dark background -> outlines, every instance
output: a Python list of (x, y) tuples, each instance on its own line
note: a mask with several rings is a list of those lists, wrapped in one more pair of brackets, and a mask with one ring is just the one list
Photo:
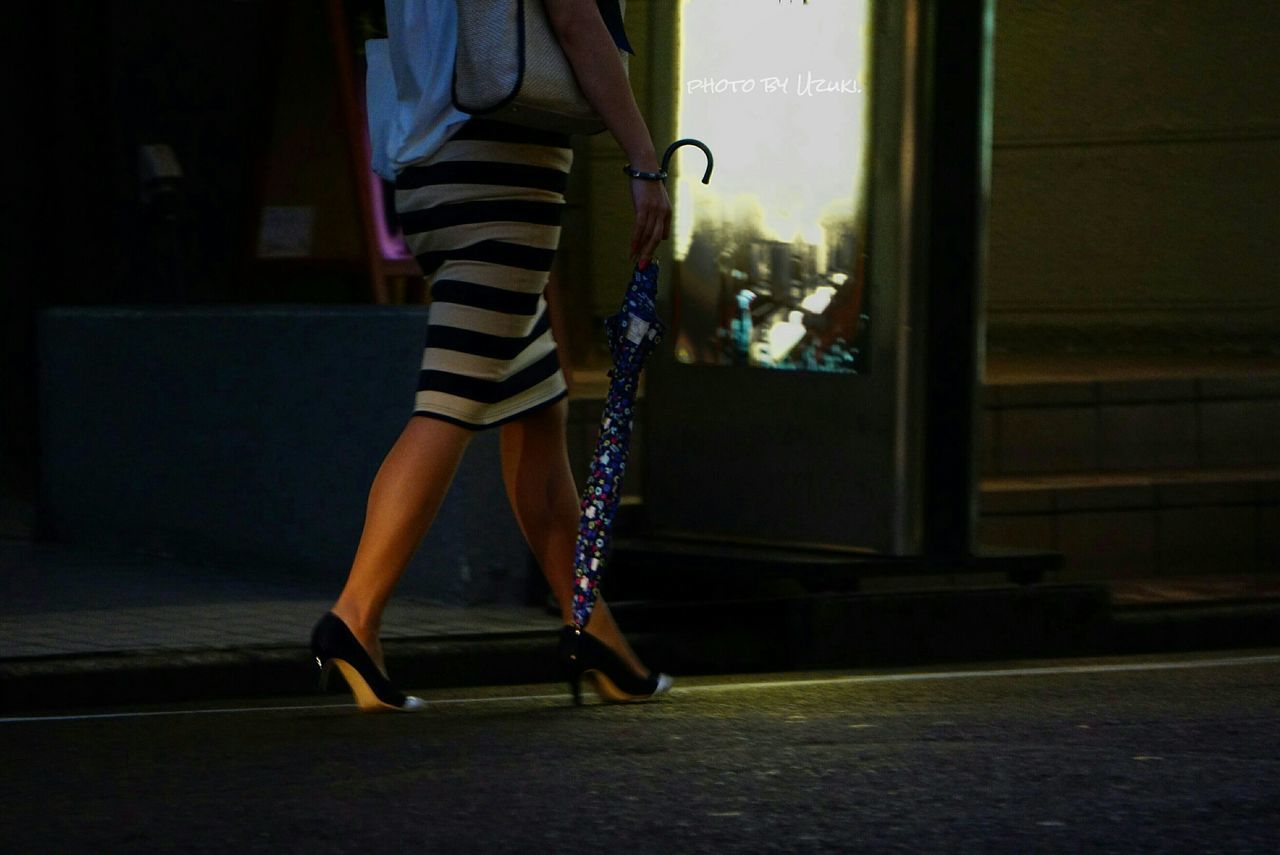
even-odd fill
[[(265, 0), (26, 3), (7, 6), (5, 100), (11, 119), (5, 186), (4, 285), (0, 314), (5, 352), (0, 387), (0, 452), (4, 492), (28, 498), (35, 494), (37, 449), (36, 319), (39, 309), (55, 305), (188, 304), (271, 302), (368, 303), (367, 285), (354, 265), (263, 271), (251, 263), (260, 194), (284, 41), (294, 3)], [(172, 146), (184, 174), (173, 195), (155, 201), (144, 196), (138, 161), (139, 146), (156, 142)], [(347, 3), (352, 18), (381, 3)]]

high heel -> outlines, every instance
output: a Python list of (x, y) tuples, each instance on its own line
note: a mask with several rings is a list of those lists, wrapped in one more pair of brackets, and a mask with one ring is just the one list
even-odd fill
[(641, 678), (610, 648), (590, 633), (567, 624), (562, 630), (559, 647), (560, 662), (568, 680), (575, 705), (582, 705), (581, 684), (583, 676), (589, 677), (596, 692), (602, 699), (612, 702), (635, 702), (648, 700), (670, 691), (673, 681), (669, 675), (654, 672)]
[(343, 621), (332, 612), (327, 612), (315, 625), (311, 638), (311, 650), (320, 672), (320, 691), (326, 688), (330, 671), (336, 665), (352, 691), (359, 708), (364, 711), (384, 710), (417, 711), (425, 708), (425, 702), (416, 697), (403, 695), (379, 670), (368, 653)]

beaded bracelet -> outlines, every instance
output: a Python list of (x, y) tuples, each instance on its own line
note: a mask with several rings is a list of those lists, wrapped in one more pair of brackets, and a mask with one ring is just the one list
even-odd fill
[(633, 178), (637, 178), (647, 180), (665, 180), (668, 176), (667, 170), (660, 170), (656, 172), (646, 172), (634, 170), (629, 163), (622, 167), (623, 172)]

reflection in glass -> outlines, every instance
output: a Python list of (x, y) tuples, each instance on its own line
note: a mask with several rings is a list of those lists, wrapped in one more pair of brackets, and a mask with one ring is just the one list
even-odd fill
[[(673, 247), (678, 268), (675, 313), (675, 357), (681, 362), (834, 372), (866, 372), (867, 307), (864, 286), (865, 228), (864, 181), (868, 110), (869, 0), (818, 0), (804, 4), (772, 0), (681, 0), (678, 135), (705, 140), (716, 156), (715, 176), (709, 185), (700, 184), (701, 166), (683, 170), (674, 191)], [(695, 148), (679, 150), (700, 158)]]

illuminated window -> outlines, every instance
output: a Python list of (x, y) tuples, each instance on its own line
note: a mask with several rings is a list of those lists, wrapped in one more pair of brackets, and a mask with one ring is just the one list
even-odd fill
[(688, 363), (735, 364), (790, 370), (865, 372), (864, 346), (867, 321), (862, 259), (865, 252), (864, 176), (868, 144), (870, 0), (680, 0), (680, 27), (678, 137), (691, 136), (705, 141), (716, 156), (712, 183), (701, 185), (702, 155), (695, 147), (682, 148), (678, 157), (687, 158), (674, 192), (673, 250), (679, 269), (676, 359)]

